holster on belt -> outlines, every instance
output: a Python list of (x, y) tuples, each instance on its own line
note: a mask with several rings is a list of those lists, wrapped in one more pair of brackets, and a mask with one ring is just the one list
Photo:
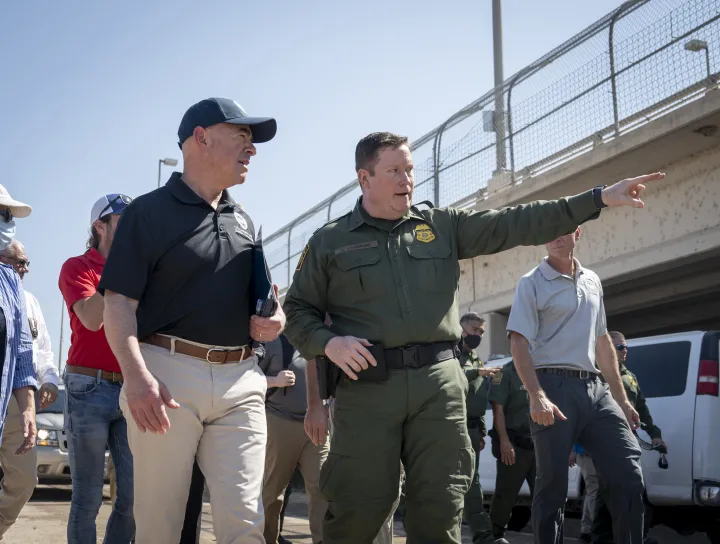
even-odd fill
[(334, 397), (342, 372), (342, 370), (328, 358), (325, 356), (316, 357), (317, 380), (318, 378), (319, 391), (321, 399), (326, 400)]
[[(367, 348), (375, 359), (377, 366), (369, 365), (367, 369), (356, 372), (359, 381), (378, 383), (388, 381), (390, 369), (420, 368), (460, 356), (456, 342), (439, 342), (430, 344), (416, 345), (385, 349), (378, 342)], [(344, 372), (326, 357), (317, 357), (318, 375), (321, 397), (326, 398), (333, 396), (340, 380), (344, 377)], [(329, 397), (323, 397), (324, 392)]]

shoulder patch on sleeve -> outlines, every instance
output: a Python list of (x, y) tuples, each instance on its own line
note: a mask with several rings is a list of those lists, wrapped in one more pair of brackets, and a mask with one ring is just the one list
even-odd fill
[(503, 378), (504, 373), (502, 372), (498, 372), (493, 375), (492, 380), (493, 385), (497, 385), (501, 383)]
[(308, 242), (305, 246), (305, 247), (298, 261), (297, 268), (296, 266), (296, 271), (300, 271), (310, 248), (310, 243)]

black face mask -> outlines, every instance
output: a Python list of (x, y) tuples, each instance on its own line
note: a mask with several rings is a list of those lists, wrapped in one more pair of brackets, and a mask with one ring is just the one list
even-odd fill
[(468, 335), (464, 337), (464, 342), (467, 347), (471, 349), (476, 349), (480, 345), (482, 338), (480, 335)]

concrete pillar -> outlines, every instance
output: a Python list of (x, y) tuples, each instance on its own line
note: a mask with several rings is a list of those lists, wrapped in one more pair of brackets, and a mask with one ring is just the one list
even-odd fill
[(485, 332), (482, 343), (478, 349), (478, 355), (482, 361), (488, 361), (491, 357), (495, 358), (499, 355), (504, 356), (510, 356), (510, 349), (509, 342), (506, 335), (506, 329), (508, 317), (496, 312), (491, 312), (483, 315), (485, 319)]

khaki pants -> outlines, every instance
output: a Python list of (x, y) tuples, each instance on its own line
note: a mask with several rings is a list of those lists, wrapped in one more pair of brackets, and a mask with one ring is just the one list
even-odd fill
[(216, 540), (218, 544), (263, 544), (263, 512), (261, 496), (266, 439), (266, 420), (264, 404), (266, 380), (254, 357), (240, 363), (212, 364), (203, 360), (169, 352), (159, 347), (141, 344), (141, 352), (149, 371), (167, 386), (171, 395), (181, 406), (177, 409), (166, 409), (172, 428), (164, 435), (139, 431), (128, 409), (124, 389), (120, 396), (120, 403), (128, 423), (128, 438), (134, 461), (134, 508), (137, 544), (173, 544), (180, 540), (189, 492), (193, 466), (196, 457), (209, 488)]
[(24, 439), (20, 409), (14, 396), (10, 396), (0, 450), (0, 462), (4, 475), (0, 484), (0, 539), (15, 522), (20, 512), (31, 496), (37, 484), (37, 453), (35, 448), (23, 455), (15, 455), (15, 451), (19, 448)]
[(267, 444), (263, 493), (263, 501), (265, 512), (265, 527), (264, 534), (267, 544), (275, 544), (278, 540), (280, 524), (280, 515), (283, 505), (285, 491), (298, 464), (304, 480), (308, 499), (309, 521), (313, 544), (322, 543), (322, 524), (328, 506), (319, 489), (319, 477), (321, 465), (327, 455), (329, 444), (327, 440), (322, 446), (315, 446), (305, 433), (303, 422), (289, 420), (267, 413)]

